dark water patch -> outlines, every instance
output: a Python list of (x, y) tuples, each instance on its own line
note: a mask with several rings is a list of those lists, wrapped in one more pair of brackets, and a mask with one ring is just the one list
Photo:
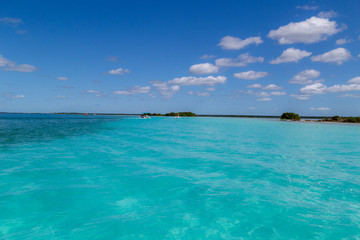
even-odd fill
[(119, 121), (124, 117), (112, 116), (93, 116), (71, 115), (40, 114), (0, 114), (0, 148), (15, 146), (15, 145), (33, 142), (45, 142), (55, 140), (61, 138), (71, 137), (80, 135), (91, 134), (107, 128), (104, 123), (111, 121)]

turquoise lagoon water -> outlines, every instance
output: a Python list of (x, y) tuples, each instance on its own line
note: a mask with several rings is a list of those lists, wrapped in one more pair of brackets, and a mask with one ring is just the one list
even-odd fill
[(282, 122), (277, 120), (234, 118), (175, 118), (155, 117), (151, 119), (140, 119), (136, 117), (53, 115), (11, 115), (1, 114), (0, 119), (0, 239), (211, 239), (360, 239), (360, 125)]

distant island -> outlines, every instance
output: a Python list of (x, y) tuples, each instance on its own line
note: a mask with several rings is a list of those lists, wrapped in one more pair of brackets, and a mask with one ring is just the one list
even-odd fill
[(300, 121), (301, 119), (299, 115), (300, 114), (298, 114), (291, 112), (287, 112), (283, 113), (280, 117), (281, 120), (287, 120), (296, 121)]
[(360, 123), (360, 117), (346, 117), (334, 116), (330, 118), (324, 118), (320, 120), (317, 121), (326, 122), (334, 122), (351, 123)]
[[(304, 121), (317, 122), (330, 122), (349, 123), (360, 123), (360, 117), (346, 117), (335, 116), (331, 117), (322, 117), (321, 119), (317, 120), (306, 120)], [(301, 119), (302, 118), (298, 114), (291, 112), (284, 112), (280, 117), (281, 120), (287, 120), (296, 121), (300, 121)]]
[(163, 114), (159, 113), (145, 113), (146, 115), (151, 116), (172, 116), (189, 117), (196, 117), (196, 114), (191, 112), (180, 112), (174, 113), (176, 112), (172, 112)]

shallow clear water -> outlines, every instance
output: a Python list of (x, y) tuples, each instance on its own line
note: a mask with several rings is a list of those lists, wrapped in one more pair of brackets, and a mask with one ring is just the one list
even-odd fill
[(360, 239), (360, 125), (282, 122), (277, 120), (233, 118), (177, 118), (154, 117), (150, 119), (139, 119), (135, 117), (103, 116), (21, 115), (0, 114), (0, 239), (260, 239)]

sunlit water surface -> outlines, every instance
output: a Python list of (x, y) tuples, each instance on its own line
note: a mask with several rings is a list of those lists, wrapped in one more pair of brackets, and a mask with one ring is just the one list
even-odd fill
[(360, 239), (360, 125), (283, 122), (276, 120), (236, 118), (177, 118), (154, 117), (150, 119), (140, 119), (136, 117), (100, 116), (0, 114), (0, 239), (169, 239)]

